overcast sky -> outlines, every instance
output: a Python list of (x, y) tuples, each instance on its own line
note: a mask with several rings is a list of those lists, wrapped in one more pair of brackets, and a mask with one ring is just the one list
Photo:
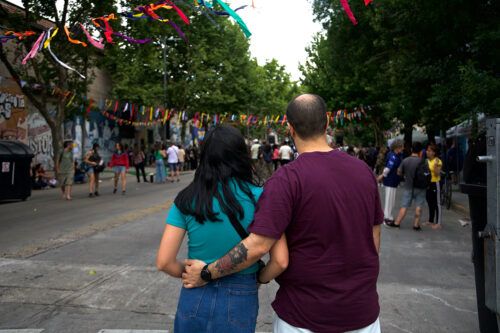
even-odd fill
[[(252, 55), (262, 63), (268, 59), (276, 58), (281, 64), (285, 65), (295, 80), (299, 79), (300, 75), (298, 68), (299, 63), (304, 63), (307, 57), (305, 49), (311, 42), (314, 35), (321, 30), (321, 26), (318, 22), (313, 22), (312, 7), (309, 0), (254, 0), (255, 8), (248, 7), (238, 13), (246, 23), (252, 34), (250, 38)], [(234, 0), (229, 2), (232, 8), (237, 8), (239, 5), (251, 3), (251, 0)]]
[[(313, 22), (312, 7), (309, 0), (254, 0), (255, 8), (248, 7), (238, 12), (252, 33), (250, 38), (251, 50), (251, 54), (258, 59), (259, 63), (262, 64), (267, 60), (274, 58), (278, 60), (280, 64), (285, 65), (294, 80), (298, 80), (301, 75), (298, 68), (299, 63), (304, 63), (307, 57), (305, 49), (310, 43), (315, 33), (321, 30), (321, 24)], [(252, 0), (226, 0), (232, 8), (236, 8), (242, 5), (248, 5), (252, 3)], [(22, 0), (10, 0), (18, 5), (22, 5)], [(145, 0), (145, 3), (154, 2), (153, 0)]]

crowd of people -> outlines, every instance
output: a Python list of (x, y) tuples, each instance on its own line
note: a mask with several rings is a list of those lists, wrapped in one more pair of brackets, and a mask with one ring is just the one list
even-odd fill
[(281, 145), (275, 144), (271, 144), (265, 141), (261, 141), (255, 138), (249, 148), (253, 166), (256, 172), (256, 176), (263, 180), (268, 179), (280, 166), (284, 166), (295, 158), (295, 152), (291, 145), (289, 140), (285, 139)]
[[(114, 173), (114, 183), (113, 194), (117, 194), (119, 183), (122, 195), (126, 195), (127, 175), (130, 168), (134, 167), (137, 181), (160, 183), (180, 181), (180, 171), (196, 170), (198, 162), (198, 147), (191, 147), (184, 149), (182, 145), (170, 144), (167, 149), (166, 144), (156, 143), (151, 151), (147, 153), (144, 148), (136, 144), (132, 147), (117, 142), (110, 160), (106, 164), (100, 153), (100, 147), (98, 143), (94, 143), (91, 148), (84, 155), (80, 164), (73, 155), (73, 143), (70, 139), (63, 143), (63, 150), (56, 161), (54, 172), (58, 179), (46, 172), (41, 164), (36, 164), (31, 168), (32, 188), (36, 190), (52, 188), (59, 186), (64, 200), (72, 200), (72, 187), (74, 183), (83, 183), (88, 181), (89, 191), (88, 197), (96, 197), (100, 195), (99, 189), (100, 175), (107, 167)], [(151, 167), (155, 170), (146, 174), (146, 167)]]
[[(399, 228), (406, 215), (409, 208), (415, 205), (415, 214), (413, 222), (413, 230), (418, 231), (422, 230), (422, 213), (426, 202), (428, 215), (424, 225), (431, 226), (434, 230), (442, 228), (441, 217), (441, 194), (444, 178), (447, 174), (452, 182), (457, 182), (457, 174), (461, 171), (463, 160), (453, 140), (448, 140), (445, 146), (430, 142), (424, 146), (421, 142), (414, 142), (409, 150), (405, 148), (402, 140), (394, 140), (389, 148), (384, 146), (379, 149), (374, 147), (364, 148), (346, 147), (345, 152), (365, 162), (377, 176), (377, 180), (384, 188), (385, 193), (384, 206), (384, 223), (390, 227)], [(402, 191), (401, 207), (395, 219), (394, 210), (396, 203), (396, 194), (399, 187)]]

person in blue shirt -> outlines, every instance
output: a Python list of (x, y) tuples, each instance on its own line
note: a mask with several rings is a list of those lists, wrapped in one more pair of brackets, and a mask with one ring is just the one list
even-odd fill
[[(184, 262), (176, 259), (186, 232), (188, 236), (188, 258), (201, 260), (210, 264), (224, 255), (242, 240), (242, 233), (247, 233), (247, 229), (254, 217), (255, 206), (263, 190), (256, 182), (251, 160), (243, 137), (239, 130), (229, 126), (217, 125), (206, 136), (201, 150), (200, 163), (196, 171), (193, 182), (178, 194), (168, 215), (164, 232), (157, 256), (157, 268), (173, 277), (181, 278), (184, 271)], [(225, 332), (230, 333), (255, 332), (256, 321), (258, 312), (258, 283), (267, 283), (286, 269), (288, 262), (288, 249), (283, 235), (270, 251), (271, 259), (262, 270), (259, 264), (255, 264), (236, 274), (212, 281), (209, 272), (201, 277), (208, 283), (200, 288), (188, 289), (183, 286), (181, 290), (174, 325), (174, 332), (179, 333)]]
[(396, 195), (396, 191), (398, 186), (400, 182), (400, 176), (396, 173), (401, 163), (401, 154), (403, 150), (403, 142), (400, 140), (395, 140), (391, 145), (391, 150), (388, 154), (385, 166), (382, 174), (378, 176), (378, 181), (383, 183), (385, 190), (384, 217), (384, 221), (390, 223), (394, 222), (393, 211), (395, 203)]

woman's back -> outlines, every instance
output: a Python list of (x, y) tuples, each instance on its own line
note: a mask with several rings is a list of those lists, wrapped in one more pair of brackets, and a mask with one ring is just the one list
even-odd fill
[[(172, 207), (167, 218), (167, 224), (175, 226), (186, 230), (188, 234), (188, 258), (201, 260), (208, 263), (212, 262), (225, 254), (242, 240), (232, 225), (228, 217), (222, 210), (218, 200), (213, 198), (213, 208), (214, 212), (218, 213), (218, 218), (222, 221), (212, 221), (206, 220), (203, 224), (196, 221), (195, 216), (186, 215), (182, 214), (178, 208), (174, 205)], [(253, 201), (241, 190), (234, 180), (230, 185), (237, 200), (242, 206), (244, 214), (243, 218), (238, 221), (246, 230), (253, 220), (255, 207), (254, 204), (259, 198), (262, 192), (262, 188), (249, 184), (247, 184), (254, 198)], [(256, 272), (259, 266), (255, 264), (244, 270), (239, 274), (247, 274)]]
[[(176, 258), (186, 233), (188, 237), (188, 258), (197, 259), (209, 264), (228, 252), (242, 240), (240, 233), (235, 228), (241, 226), (246, 229), (254, 218), (255, 205), (263, 190), (254, 182), (252, 162), (248, 154), (244, 139), (240, 131), (230, 126), (219, 125), (209, 131), (205, 137), (200, 156), (200, 162), (192, 182), (178, 194), (167, 218), (165, 229), (158, 253), (157, 267), (171, 276), (181, 277), (185, 269), (184, 263)], [(214, 281), (205, 275), (206, 286), (195, 289), (182, 288), (175, 320), (174, 329), (175, 333), (201, 333), (208, 332), (245, 333), (255, 332), (258, 304), (257, 277), (258, 265), (253, 265), (243, 271)]]

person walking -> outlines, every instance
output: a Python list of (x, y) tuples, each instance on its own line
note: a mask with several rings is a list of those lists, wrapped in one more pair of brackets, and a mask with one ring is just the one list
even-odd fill
[(129, 168), (129, 157), (127, 152), (123, 150), (121, 143), (117, 142), (115, 145), (115, 151), (112, 156), (110, 163), (110, 167), (112, 167), (114, 172), (114, 186), (113, 195), (117, 192), (118, 181), (120, 177), (121, 179), (122, 196), (126, 194), (126, 173)]
[(146, 183), (148, 181), (146, 177), (145, 168), (145, 162), (146, 158), (143, 147), (140, 150), (138, 144), (135, 144), (134, 147), (132, 158), (136, 172), (137, 182), (140, 183), (140, 173), (142, 172), (143, 181)]
[(262, 150), (263, 162), (264, 166), (263, 171), (264, 179), (268, 179), (272, 175), (273, 171), (273, 151), (271, 145), (267, 143), (264, 143)]
[(403, 142), (400, 140), (395, 140), (391, 145), (391, 150), (388, 154), (387, 161), (382, 173), (378, 178), (379, 183), (382, 182), (384, 186), (385, 191), (384, 210), (384, 222), (394, 222), (393, 212), (395, 203), (396, 197), (397, 188), (400, 182), (400, 177), (397, 172), (399, 167), (401, 163), (401, 155), (403, 148)]
[(179, 146), (178, 157), (179, 161), (178, 166), (178, 171), (184, 171), (186, 159), (186, 152), (182, 145)]
[[(254, 218), (255, 205), (263, 190), (254, 181), (252, 164), (242, 135), (236, 128), (219, 124), (207, 133), (201, 150), (200, 165), (195, 173), (194, 180), (178, 194), (168, 214), (162, 239), (158, 251), (156, 264), (158, 269), (176, 278), (180, 278), (184, 270), (184, 263), (176, 259), (184, 237), (188, 235), (188, 258), (210, 261), (221, 256), (239, 243), (242, 237), (246, 237), (248, 226)], [(271, 263), (256, 277), (260, 266), (256, 264), (251, 265), (241, 272), (227, 276), (198, 289), (181, 288), (174, 324), (174, 332), (179, 333), (203, 333), (208, 332), (243, 333), (254, 333), (258, 311), (258, 295), (257, 282), (259, 277), (268, 281), (282, 272), (288, 264), (288, 253), (285, 239), (283, 238), (271, 250)]]
[(427, 190), (426, 197), (429, 210), (429, 218), (427, 224), (431, 225), (433, 229), (437, 229), (441, 228), (441, 218), (442, 216), (440, 200), (440, 193), (441, 189), (440, 186), (441, 176), (442, 162), (437, 156), (437, 146), (433, 144), (429, 144), (426, 152), (429, 169), (431, 173), (431, 181), (428, 189)]
[(279, 149), (278, 145), (275, 144), (273, 147), (273, 152), (272, 159), (274, 167), (274, 171), (276, 171), (278, 169), (279, 165), (280, 157), (279, 153)]
[(258, 202), (253, 223), (249, 227), (250, 235), (221, 258), (214, 261), (185, 260), (184, 288), (194, 288), (204, 285), (209, 281), (217, 282), (226, 276), (250, 267), (270, 249), (285, 232), (289, 255), (289, 266), (277, 279), (279, 289), (272, 305), (276, 314), (274, 324), (274, 333), (293, 332), (337, 332), (380, 333), (378, 293), (376, 287), (379, 269), (380, 224), (384, 221), (376, 179), (372, 171), (363, 162), (340, 151), (333, 150), (326, 142), (326, 129), (328, 122), (326, 102), (317, 95), (306, 94), (297, 97), (288, 105), (286, 113), (290, 133), (300, 154), (294, 162), (278, 169), (266, 183), (263, 193)]
[(287, 141), (285, 141), (279, 150), (280, 162), (281, 166), (283, 166), (287, 164), (292, 160), (293, 156), (293, 151)]
[(103, 161), (98, 152), (99, 147), (99, 143), (94, 143), (92, 147), (86, 154), (84, 158), (84, 162), (86, 166), (86, 172), (89, 178), (89, 197), (99, 196), (99, 175), (101, 171)]
[(170, 172), (170, 180), (173, 184), (174, 180), (174, 176), (176, 179), (178, 183), (180, 180), (180, 173), (178, 169), (179, 159), (179, 149), (176, 145), (172, 143), (172, 144), (167, 150), (166, 154)]
[(73, 199), (71, 195), (75, 169), (74, 165), (73, 148), (73, 141), (65, 141), (63, 144), (63, 151), (60, 155), (57, 161), (56, 166), (56, 170), (61, 186), (62, 198), (69, 201)]
[(419, 155), (422, 149), (422, 145), (419, 141), (412, 144), (411, 155), (403, 160), (398, 170), (398, 174), (404, 178), (403, 192), (401, 206), (395, 222), (387, 221), (384, 225), (395, 228), (399, 228), (406, 215), (408, 209), (412, 206), (412, 202), (415, 202), (416, 207), (413, 224), (413, 228), (416, 232), (421, 230), (420, 221), (423, 206), (426, 199), (426, 188), (417, 188), (414, 184), (415, 176), (417, 172), (417, 169), (422, 160)]
[(166, 158), (166, 154), (163, 148), (159, 142), (155, 146), (154, 152), (155, 164), (156, 168), (155, 183), (164, 183), (166, 180), (166, 171), (164, 161), (165, 156)]

